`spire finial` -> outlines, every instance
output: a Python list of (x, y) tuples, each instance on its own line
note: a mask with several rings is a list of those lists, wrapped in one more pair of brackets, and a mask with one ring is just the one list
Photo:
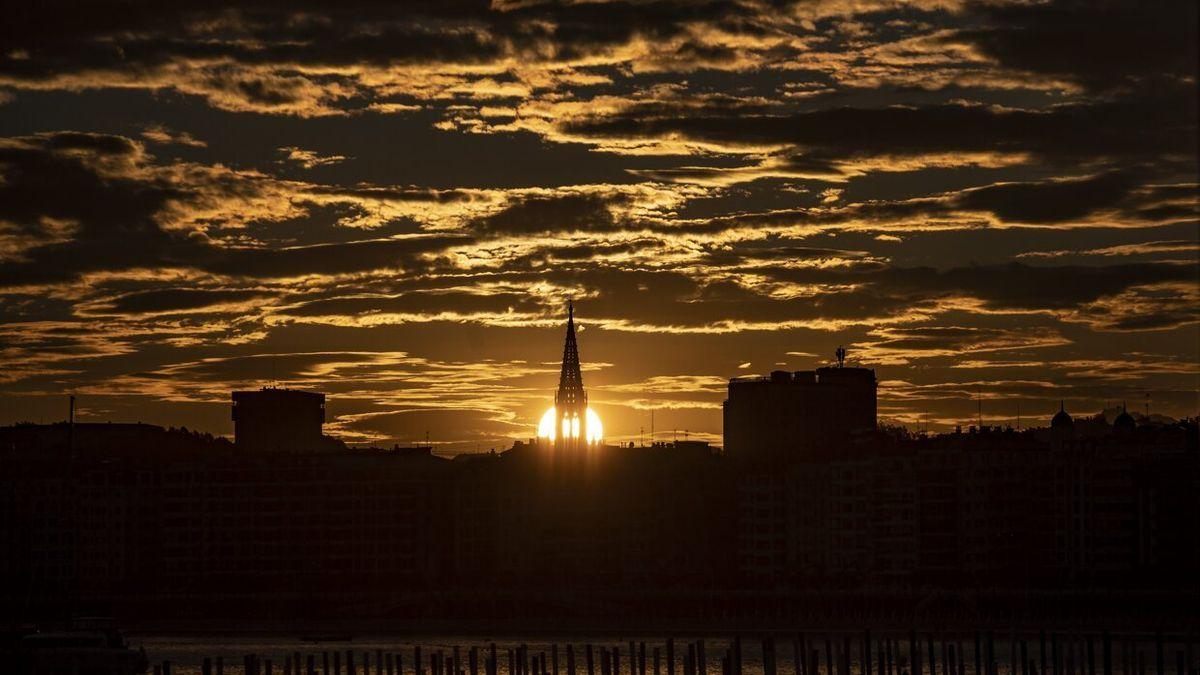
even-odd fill
[(1060, 412), (1064, 412), (1065, 410), (1064, 405), (1064, 401), (1062, 400), (1060, 400)]
[(556, 397), (556, 404), (561, 408), (568, 403), (579, 402), (586, 406), (586, 396), (583, 390), (575, 328), (573, 321), (573, 301), (569, 301), (569, 314), (558, 393)]

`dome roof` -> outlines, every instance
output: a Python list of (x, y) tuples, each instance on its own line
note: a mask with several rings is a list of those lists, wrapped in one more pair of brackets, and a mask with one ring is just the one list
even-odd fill
[(1129, 414), (1123, 404), (1122, 411), (1115, 419), (1113, 424), (1114, 428), (1123, 429), (1131, 429), (1135, 428), (1136, 424), (1133, 416)]
[(1066, 412), (1062, 402), (1060, 402), (1060, 409), (1053, 417), (1051, 421), (1051, 429), (1064, 428), (1073, 428), (1073, 418)]

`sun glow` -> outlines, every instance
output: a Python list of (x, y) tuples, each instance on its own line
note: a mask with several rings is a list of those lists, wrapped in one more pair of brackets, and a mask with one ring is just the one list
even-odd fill
[[(551, 407), (543, 414), (538, 425), (538, 437), (552, 440), (556, 439), (556, 407)], [(600, 418), (591, 408), (586, 408), (586, 429), (587, 442), (592, 443), (599, 442), (603, 437), (603, 428)], [(573, 419), (563, 419), (561, 433), (566, 437), (578, 437), (580, 432), (580, 421), (577, 417)]]

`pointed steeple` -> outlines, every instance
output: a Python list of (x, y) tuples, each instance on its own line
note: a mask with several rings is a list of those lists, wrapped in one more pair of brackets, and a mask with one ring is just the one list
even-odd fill
[(583, 409), (586, 405), (586, 394), (583, 388), (581, 371), (573, 317), (573, 302), (569, 302), (569, 313), (559, 385), (555, 401), (560, 410), (577, 407)]

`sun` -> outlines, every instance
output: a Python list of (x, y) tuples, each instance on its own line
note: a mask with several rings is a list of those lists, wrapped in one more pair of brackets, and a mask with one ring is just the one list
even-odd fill
[[(544, 413), (539, 422), (537, 433), (538, 437), (554, 440), (556, 436), (556, 409), (552, 406)], [(599, 416), (590, 407), (586, 409), (587, 443), (598, 443), (603, 437), (603, 427)], [(564, 432), (569, 432), (564, 420)], [(573, 431), (578, 435), (578, 424)]]

